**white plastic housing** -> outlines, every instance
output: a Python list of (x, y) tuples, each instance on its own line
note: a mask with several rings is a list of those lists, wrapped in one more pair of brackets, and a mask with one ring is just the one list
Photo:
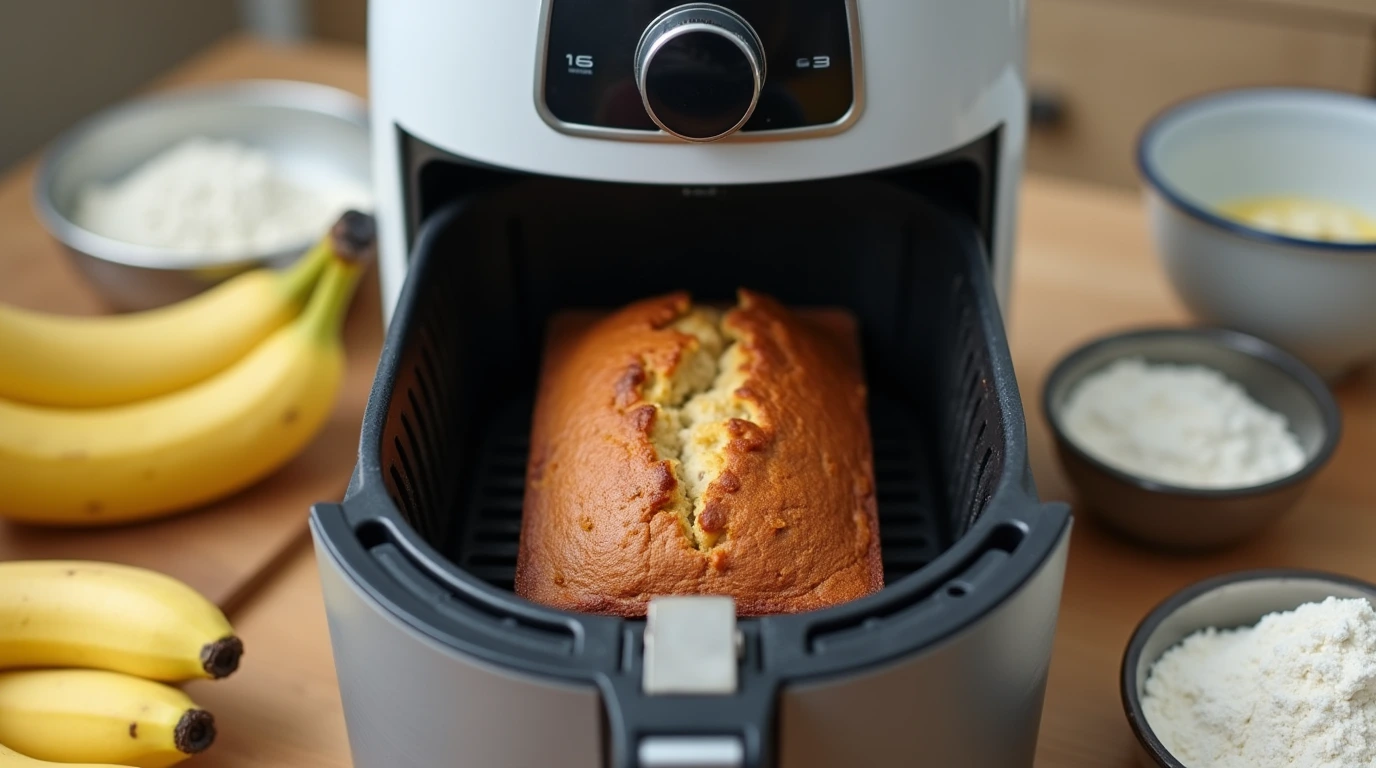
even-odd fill
[(862, 114), (848, 130), (828, 137), (710, 144), (639, 142), (570, 136), (553, 129), (536, 110), (536, 67), (544, 2), (535, 0), (389, 0), (370, 5), (370, 77), (384, 313), (389, 320), (408, 268), (403, 195), (405, 169), (398, 150), (398, 127), (437, 148), (491, 165), (538, 174), (618, 182), (697, 185), (781, 182), (841, 176), (905, 165), (961, 148), (1000, 126), (993, 250), (993, 276), (1000, 301), (1006, 303), (1010, 276), (1016, 191), (1020, 182), (1026, 131), (1025, 0), (857, 0)]

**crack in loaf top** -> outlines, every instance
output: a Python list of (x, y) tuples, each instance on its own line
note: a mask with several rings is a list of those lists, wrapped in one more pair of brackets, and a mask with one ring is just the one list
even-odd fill
[(654, 595), (719, 594), (734, 596), (742, 616), (816, 609), (869, 594), (883, 586), (865, 389), (855, 328), (849, 314), (828, 310), (793, 313), (766, 295), (741, 290), (736, 306), (724, 310), (695, 304), (685, 292), (647, 299), (603, 317), (567, 313), (552, 323), (535, 413), (516, 581), (516, 592), (537, 602), (575, 611), (641, 616)]

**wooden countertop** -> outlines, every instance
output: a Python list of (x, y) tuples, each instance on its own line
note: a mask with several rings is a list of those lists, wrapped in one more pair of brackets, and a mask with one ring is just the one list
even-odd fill
[[(185, 763), (192, 768), (344, 768), (350, 759), (315, 566), (301, 526), (308, 502), (337, 497), (352, 466), (357, 424), (379, 346), (376, 289), (365, 289), (349, 326), (350, 382), (329, 432), (280, 477), (212, 509), (160, 524), (66, 538), (0, 528), (0, 557), (34, 557), (65, 553), (142, 562), (185, 577), (227, 604), (248, 648), (241, 672), (224, 682), (190, 684), (190, 695), (215, 714), (222, 735), (212, 751)], [(1367, 369), (1338, 387), (1346, 428), (1343, 445), (1294, 513), (1242, 547), (1207, 557), (1170, 557), (1140, 549), (1105, 532), (1088, 513), (1077, 513), (1037, 764), (1039, 768), (1130, 768), (1133, 741), (1120, 710), (1115, 676), (1123, 647), (1136, 622), (1165, 595), (1195, 580), (1225, 571), (1262, 566), (1316, 566), (1376, 581), (1376, 485), (1370, 478), (1370, 457), (1376, 454), (1376, 370)], [(1028, 411), (1033, 466), (1044, 498), (1073, 498), (1055, 460), (1038, 403), (1044, 374), (1062, 354), (1089, 337), (1126, 326), (1187, 321), (1153, 259), (1138, 202), (1134, 195), (1034, 177), (1025, 184), (1010, 324), (1013, 352)], [(28, 206), (32, 164), (24, 164), (0, 181), (0, 300), (78, 312), (96, 311), (100, 307), (43, 232)], [(260, 76), (316, 80), (362, 93), (367, 82), (363, 55), (355, 50), (324, 47), (285, 49), (232, 39), (173, 73), (168, 84)], [(273, 520), (269, 535), (243, 531)]]

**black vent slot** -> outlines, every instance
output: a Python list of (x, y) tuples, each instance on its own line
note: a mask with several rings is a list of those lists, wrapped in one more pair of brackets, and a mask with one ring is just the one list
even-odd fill
[(972, 293), (964, 275), (955, 275), (951, 283), (951, 298), (956, 317), (948, 359), (960, 362), (947, 372), (947, 401), (953, 405), (946, 412), (943, 432), (946, 442), (943, 460), (947, 481), (946, 496), (949, 501), (949, 525), (957, 537), (974, 524), (992, 497), (993, 485), (1003, 471), (1004, 425), (990, 371), (987, 342)]
[(476, 456), (477, 465), (457, 556), (458, 565), (475, 576), (502, 589), (512, 589), (520, 537), (526, 466), (529, 449), (530, 416), (533, 405), (533, 395), (514, 397), (495, 413)]
[(891, 583), (918, 570), (937, 557), (948, 541), (933, 496), (931, 467), (923, 449), (923, 429), (909, 407), (885, 394), (872, 392), (869, 401), (882, 556), (886, 583)]
[(439, 512), (451, 508), (457, 485), (456, 472), (467, 452), (461, 439), (471, 414), (461, 401), (472, 389), (472, 378), (462, 375), (459, 364), (470, 344), (462, 326), (463, 292), (447, 284), (452, 278), (451, 267), (439, 266), (413, 322), (413, 336), (402, 353), (381, 448), (385, 488), (407, 522), (428, 541), (442, 545), (454, 535), (454, 517)]
[(403, 365), (404, 369), (394, 393), (394, 405), (383, 447), (383, 457), (389, 494), (398, 505), (406, 521), (427, 539), (433, 541), (443, 539), (444, 518), (431, 512), (443, 506), (446, 483), (443, 477), (446, 467), (452, 459), (451, 441), (445, 438), (452, 420), (445, 404), (442, 373), (436, 365), (429, 323), (424, 323), (419, 344)]

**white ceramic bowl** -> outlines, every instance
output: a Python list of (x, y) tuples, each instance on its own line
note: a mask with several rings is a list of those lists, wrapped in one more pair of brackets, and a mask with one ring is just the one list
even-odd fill
[(1287, 349), (1330, 379), (1376, 358), (1376, 243), (1333, 243), (1282, 236), (1240, 224), (1214, 213), (1216, 206), (1238, 199), (1272, 195), (1315, 198), (1356, 207), (1376, 219), (1376, 101), (1321, 90), (1264, 88), (1230, 91), (1189, 100), (1165, 112), (1148, 125), (1139, 142), (1138, 155), (1153, 237), (1172, 284), (1188, 308), (1202, 320), (1251, 333)]

